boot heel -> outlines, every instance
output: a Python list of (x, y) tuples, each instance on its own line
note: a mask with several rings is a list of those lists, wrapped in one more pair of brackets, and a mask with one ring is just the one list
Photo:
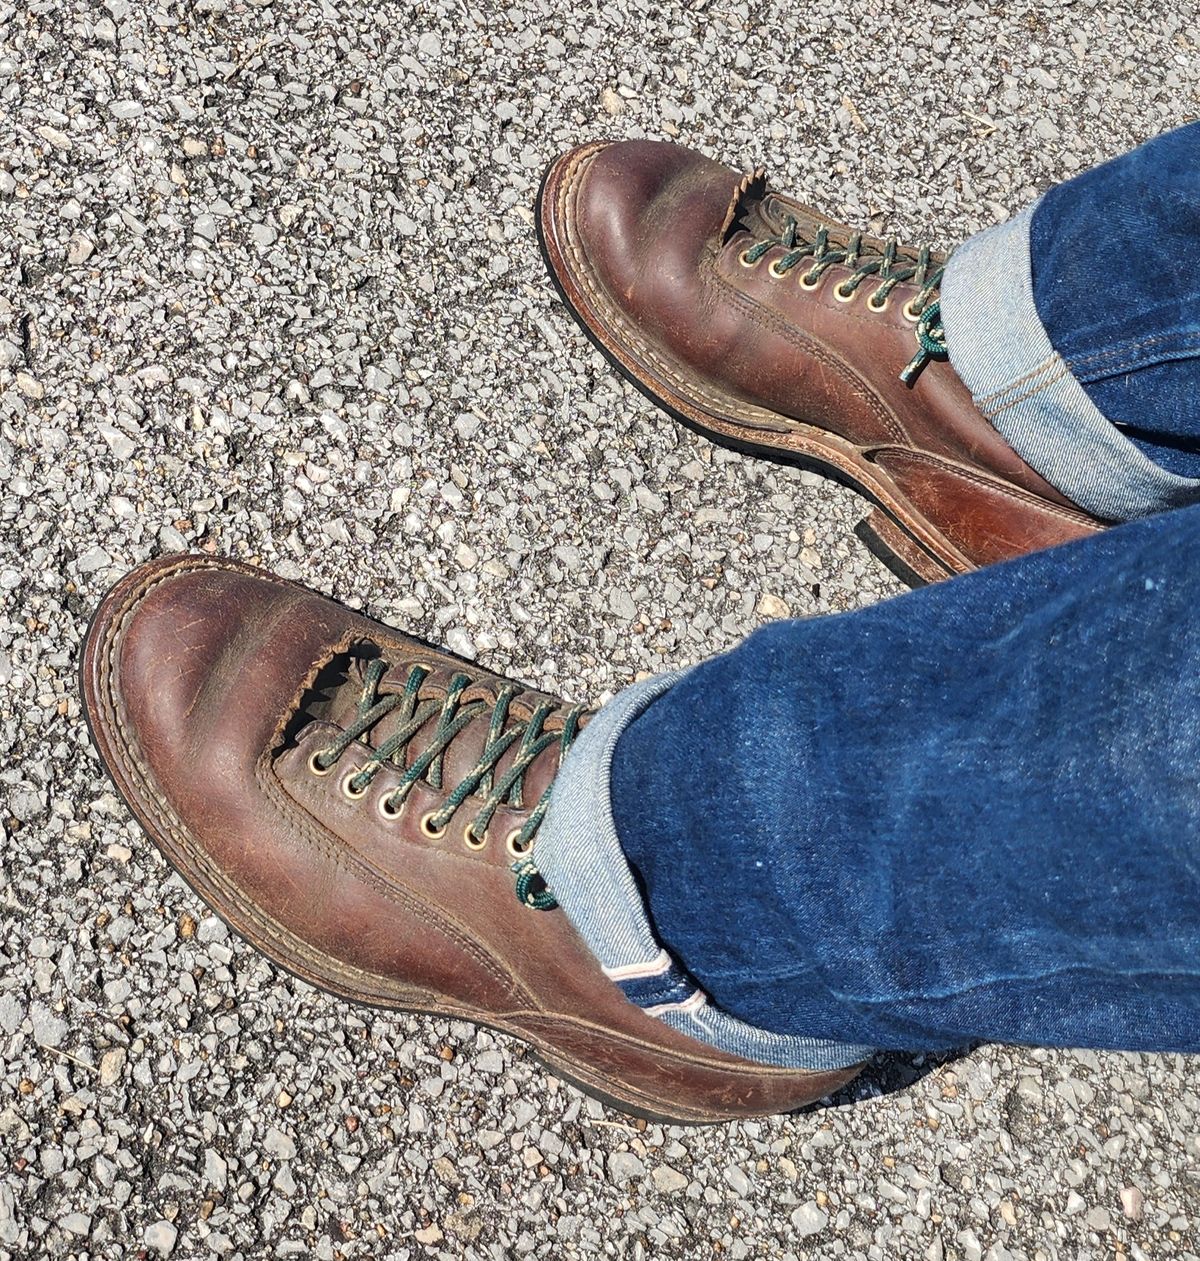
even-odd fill
[(873, 554), (886, 565), (893, 574), (909, 586), (917, 587), (953, 576), (954, 570), (932, 556), (910, 535), (881, 509), (875, 508), (867, 517), (861, 520), (855, 528), (855, 533)]

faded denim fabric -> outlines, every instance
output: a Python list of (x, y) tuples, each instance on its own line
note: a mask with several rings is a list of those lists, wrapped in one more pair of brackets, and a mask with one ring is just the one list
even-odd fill
[(1192, 122), (1050, 190), (1036, 207), (1030, 230), (1033, 289), (1037, 309), (1053, 345), (1099, 410), (1146, 454), (1167, 469), (1190, 478), (1200, 477), (1200, 420), (1196, 386), (1200, 377), (1200, 176), (1200, 123)]
[(941, 289), (941, 312), (951, 364), (970, 390), (978, 407), (1023, 459), (1077, 504), (1105, 520), (1123, 521), (1200, 501), (1200, 271), (1193, 265), (1200, 242), (1200, 124), (1190, 124), (1050, 190), (1040, 201), (1008, 222), (968, 240), (951, 258)]
[[(989, 419), (1030, 465), (1091, 513), (1129, 525), (844, 615), (770, 625), (721, 658), (621, 693), (571, 750), (538, 841), (538, 859), (576, 926), (633, 1002), (670, 1011), (688, 1033), (766, 1062), (821, 1066), (858, 1059), (867, 1048), (943, 1049), (979, 1040), (1200, 1053), (1200, 566), (1200, 267), (1200, 124), (1192, 124), (1056, 188), (1015, 220), (970, 240), (951, 259), (940, 297), (951, 362)], [(708, 1024), (684, 1011), (699, 993)]]
[(947, 1049), (974, 1040), (1163, 1051), (1200, 1051), (1200, 565), (1200, 505), (1115, 527), (1103, 534), (919, 590), (852, 613), (768, 625), (735, 649), (690, 671), (626, 728), (611, 763), (611, 807), (621, 848), (642, 886), (655, 935), (724, 1012), (762, 1030), (898, 1049)]
[(535, 848), (536, 863), (572, 923), (612, 981), (621, 988), (629, 1000), (676, 1029), (720, 1049), (760, 1063), (817, 1070), (848, 1067), (871, 1055), (873, 1047), (811, 1037), (804, 1033), (780, 1034), (752, 1027), (714, 1006), (695, 979), (687, 974), (656, 938), (647, 916), (643, 898), (617, 838), (609, 795), (611, 759), (621, 735), (643, 710), (684, 676), (678, 673), (638, 683), (624, 690), (584, 728), (560, 771), (547, 815), (540, 827)]

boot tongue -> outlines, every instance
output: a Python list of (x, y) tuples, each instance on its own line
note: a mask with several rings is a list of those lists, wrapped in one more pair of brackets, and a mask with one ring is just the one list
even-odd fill
[[(342, 683), (332, 695), (322, 716), (325, 720), (344, 730), (351, 726), (357, 718), (358, 708), (364, 685), (364, 673), (366, 662), (359, 657), (352, 657), (346, 669)], [(375, 749), (395, 728), (394, 715), (387, 715), (381, 722), (376, 724), (359, 738), (370, 747)], [(381, 732), (381, 728), (390, 728), (385, 732)]]
[[(852, 234), (851, 229), (829, 220), (792, 199), (782, 197), (768, 189), (764, 170), (759, 168), (743, 177), (735, 189), (723, 224), (720, 238), (723, 246), (741, 231), (746, 231), (756, 240), (782, 237), (792, 223), (796, 225), (799, 239), (810, 243), (820, 228), (824, 227), (832, 244), (843, 247)], [(863, 242), (866, 252), (877, 251), (877, 246), (873, 239), (864, 237)]]
[(768, 195), (764, 168), (757, 168), (744, 176), (735, 188), (719, 234), (720, 241), (723, 246), (740, 231), (747, 230), (753, 233), (764, 221), (761, 214), (762, 201)]
[[(345, 731), (357, 721), (364, 690), (368, 659), (352, 657), (345, 672), (344, 681), (330, 699), (323, 718)], [(407, 721), (398, 707), (385, 714), (359, 737), (359, 741), (372, 749), (380, 748)], [(390, 666), (379, 682), (377, 689), (368, 702), (372, 706), (392, 695), (404, 693), (413, 667), (407, 663), (400, 666)], [(441, 697), (450, 681), (450, 674), (443, 677), (439, 672), (423, 683), (417, 698), (417, 707), (426, 706), (429, 701)], [(413, 760), (432, 738), (438, 719), (438, 713), (433, 712), (407, 746), (407, 761)], [(472, 723), (451, 742), (450, 750), (460, 743), (467, 744), (476, 723)], [(464, 695), (468, 698), (475, 693), (469, 688)]]
[[(759, 239), (770, 237), (782, 237), (791, 224), (795, 224), (797, 244), (811, 244), (821, 229), (825, 230), (830, 244), (844, 248), (854, 232), (850, 227), (830, 219), (816, 211), (795, 200), (771, 192), (766, 194), (756, 206), (751, 229)], [(882, 243), (875, 238), (865, 234), (860, 234), (863, 255), (879, 253)]]

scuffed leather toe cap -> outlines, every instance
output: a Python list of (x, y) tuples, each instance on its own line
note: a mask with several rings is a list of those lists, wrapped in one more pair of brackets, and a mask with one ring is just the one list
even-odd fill
[[(244, 775), (261, 755), (325, 643), (341, 629), (320, 615), (324, 608), (337, 608), (282, 580), (268, 580), (231, 562), (187, 556), (158, 559), (131, 572), (106, 596), (89, 629), (83, 660), (83, 694), (96, 739), (111, 766), (113, 758), (142, 765), (168, 793), (177, 785), (193, 786), (203, 775)], [(311, 615), (296, 617), (301, 605), (311, 606)]]
[(560, 157), (548, 171), (540, 200), (539, 225), (548, 262), (570, 301), (598, 285), (631, 316), (650, 329), (675, 323), (683, 312), (694, 312), (697, 295), (697, 260), (721, 230), (742, 177), (737, 171), (671, 142), (635, 141), (586, 144)]

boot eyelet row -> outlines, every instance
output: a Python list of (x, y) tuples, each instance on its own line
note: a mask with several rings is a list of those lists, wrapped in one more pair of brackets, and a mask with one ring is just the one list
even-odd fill
[[(345, 773), (340, 782), (340, 791), (345, 798), (352, 801), (361, 800), (368, 792), (369, 784), (359, 789), (353, 788), (353, 781), (361, 772), (361, 768), (352, 768)], [(428, 840), (438, 841), (444, 838), (448, 830), (448, 826), (434, 827), (432, 821), (438, 811), (431, 810), (423, 814), (419, 822), (420, 833)], [(531, 848), (531, 843), (520, 844), (521, 828), (513, 828), (505, 838), (506, 852), (515, 859), (525, 856)], [(385, 794), (378, 800), (377, 811), (385, 821), (393, 822), (403, 813), (403, 804), (394, 805), (390, 794)], [(479, 852), (486, 848), (488, 841), (487, 832), (477, 835), (472, 824), (468, 823), (463, 832), (463, 842), (470, 851)], [(324, 777), (332, 773), (333, 767), (321, 767), (319, 760), (321, 753), (318, 749), (310, 755), (307, 763), (309, 771), (315, 776)]]
[[(833, 288), (835, 300), (844, 303), (851, 303), (857, 295), (857, 289), (846, 289), (844, 281)], [(824, 276), (813, 277), (806, 271), (799, 278), (799, 288), (811, 292), (820, 287)], [(887, 310), (890, 300), (886, 297), (878, 302), (873, 294), (868, 300), (868, 306), (874, 313), (881, 313)], [(768, 272), (774, 279), (785, 279), (790, 269), (784, 270), (779, 267), (779, 260), (775, 259), (768, 265)], [(750, 247), (741, 252), (738, 257), (740, 264), (748, 269), (757, 268), (762, 256), (752, 261), (748, 258)], [(911, 302), (904, 307), (905, 318), (915, 321), (920, 316), (911, 312)]]

